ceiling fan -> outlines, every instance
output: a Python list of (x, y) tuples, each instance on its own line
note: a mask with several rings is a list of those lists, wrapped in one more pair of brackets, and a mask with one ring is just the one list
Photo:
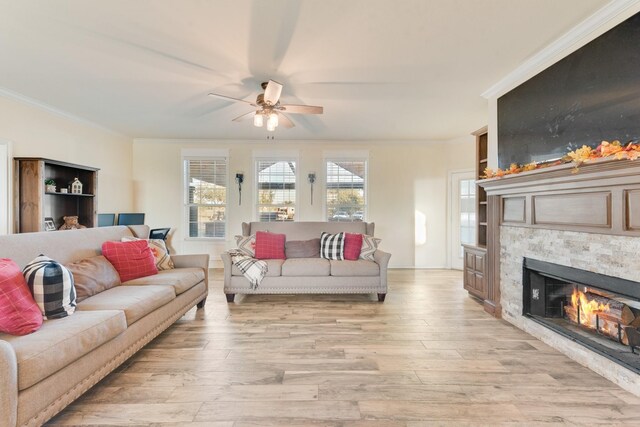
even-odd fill
[(260, 84), (265, 93), (258, 95), (255, 102), (252, 102), (219, 94), (209, 93), (209, 96), (211, 96), (233, 101), (245, 103), (256, 109), (233, 119), (232, 121), (240, 121), (253, 115), (253, 122), (255, 127), (261, 127), (265, 125), (268, 131), (274, 131), (280, 124), (287, 128), (295, 127), (294, 123), (283, 113), (300, 114), (323, 114), (323, 106), (298, 105), (290, 104), (280, 104), (280, 97), (283, 87), (283, 85), (273, 80)]

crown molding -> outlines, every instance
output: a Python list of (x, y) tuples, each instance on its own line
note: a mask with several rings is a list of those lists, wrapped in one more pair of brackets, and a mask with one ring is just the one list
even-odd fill
[(128, 136), (112, 129), (65, 111), (21, 94), (2, 87), (0, 87), (0, 96), (17, 101), (22, 103), (39, 109), (60, 117), (107, 132), (120, 137), (131, 138)]
[(613, 0), (599, 10), (527, 60), (506, 76), (482, 93), (481, 96), (488, 99), (501, 96), (562, 58), (556, 58), (568, 49), (573, 47), (572, 51), (575, 51), (606, 31), (599, 34), (592, 34), (600, 28), (624, 13), (635, 9), (634, 13), (640, 11), (640, 0)]

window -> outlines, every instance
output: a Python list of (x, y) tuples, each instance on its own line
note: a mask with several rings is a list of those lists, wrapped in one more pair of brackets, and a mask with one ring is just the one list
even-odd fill
[(225, 238), (227, 190), (227, 161), (223, 158), (193, 158), (184, 160), (186, 191), (186, 205), (188, 228), (188, 238)]
[(366, 160), (326, 160), (326, 185), (327, 217), (328, 221), (363, 221), (366, 216), (366, 180), (367, 164)]
[(296, 191), (296, 162), (292, 160), (256, 160), (257, 174), (257, 210), (258, 220), (263, 222), (280, 221), (293, 221), (295, 217)]
[[(475, 207), (476, 194), (475, 192), (476, 186), (474, 180), (470, 179), (471, 180), (460, 180), (460, 233), (460, 244), (469, 244), (473, 245), (475, 242), (475, 232), (476, 228)], [(463, 256), (463, 249), (460, 245), (460, 256)]]

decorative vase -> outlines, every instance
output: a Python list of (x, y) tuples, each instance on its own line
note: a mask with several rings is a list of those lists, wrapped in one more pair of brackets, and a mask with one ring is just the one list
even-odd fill
[(56, 191), (56, 185), (45, 185), (45, 188), (46, 192), (51, 193), (57, 192)]

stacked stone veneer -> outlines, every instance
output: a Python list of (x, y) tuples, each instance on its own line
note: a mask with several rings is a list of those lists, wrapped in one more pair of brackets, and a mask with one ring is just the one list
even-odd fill
[(531, 258), (640, 282), (640, 237), (615, 236), (567, 231), (501, 226), (500, 231), (500, 283), (502, 312), (503, 318), (555, 348), (582, 364), (590, 368), (626, 389), (640, 396), (640, 376), (574, 342), (567, 339), (547, 328), (522, 316), (522, 265), (524, 257)]

